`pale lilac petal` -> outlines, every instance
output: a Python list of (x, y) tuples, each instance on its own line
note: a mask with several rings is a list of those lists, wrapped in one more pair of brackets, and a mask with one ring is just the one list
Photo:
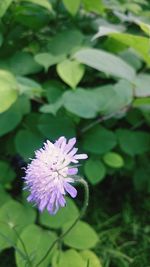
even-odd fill
[(76, 160), (81, 159), (87, 159), (88, 158), (87, 154), (78, 154), (74, 156), (74, 159), (78, 159)]
[(78, 148), (73, 148), (67, 155), (70, 157), (74, 156), (78, 150)]
[(76, 142), (76, 138), (71, 138), (65, 148), (64, 152), (67, 153), (72, 149)]
[(69, 183), (65, 183), (64, 188), (65, 186), (66, 191), (70, 194), (72, 198), (75, 198), (77, 194), (77, 190), (71, 185)]
[(63, 144), (62, 143), (67, 139), (63, 136), (59, 138), (54, 144), (55, 147), (59, 147)]
[(76, 175), (78, 172), (78, 168), (69, 168), (68, 171), (68, 175)]

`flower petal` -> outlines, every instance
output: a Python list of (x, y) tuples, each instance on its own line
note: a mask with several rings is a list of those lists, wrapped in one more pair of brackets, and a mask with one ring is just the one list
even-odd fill
[(77, 195), (77, 191), (73, 186), (68, 183), (65, 183), (64, 186), (66, 191), (70, 194), (72, 198), (75, 198)]

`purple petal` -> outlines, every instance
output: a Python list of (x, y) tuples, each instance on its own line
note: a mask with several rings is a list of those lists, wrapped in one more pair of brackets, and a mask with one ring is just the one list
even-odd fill
[(78, 150), (78, 148), (73, 148), (68, 154), (69, 157), (71, 157), (75, 155)]
[(87, 154), (78, 154), (74, 156), (74, 159), (87, 159), (88, 158)]
[(56, 147), (60, 147), (65, 140), (66, 142), (66, 138), (63, 136), (59, 138), (54, 144)]
[(78, 168), (69, 168), (68, 171), (68, 175), (74, 175), (78, 173)]
[(72, 198), (75, 198), (77, 195), (77, 191), (73, 186), (68, 183), (65, 183), (64, 186), (66, 191), (70, 194)]
[(64, 151), (66, 154), (72, 149), (76, 142), (76, 138), (71, 138), (66, 146), (66, 147)]

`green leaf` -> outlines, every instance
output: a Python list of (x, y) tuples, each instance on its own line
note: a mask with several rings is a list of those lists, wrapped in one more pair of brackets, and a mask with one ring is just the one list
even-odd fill
[(3, 17), (5, 13), (11, 4), (13, 0), (4, 0), (0, 2), (0, 17)]
[(139, 25), (142, 30), (149, 36), (150, 36), (150, 25), (141, 21), (137, 19), (135, 22)]
[(2, 186), (0, 186), (0, 207), (4, 204), (10, 200), (11, 200), (11, 196), (4, 190)]
[(0, 32), (0, 47), (2, 45), (3, 41), (3, 36)]
[[(96, 254), (89, 250), (83, 250), (85, 251), (81, 251), (80, 254), (85, 261), (87, 264), (87, 262), (89, 263), (89, 267), (103, 267), (101, 262), (100, 260), (96, 255)], [(86, 265), (85, 265), (86, 267), (88, 266)]]
[(78, 252), (72, 249), (68, 250), (64, 252), (59, 253), (53, 260), (53, 267), (65, 267), (63, 266), (68, 267), (87, 267), (87, 265), (81, 256)]
[(52, 54), (48, 53), (38, 53), (40, 54), (36, 54), (34, 58), (37, 63), (41, 65), (45, 68), (45, 72), (46, 70), (47, 72), (49, 67), (58, 63), (65, 59), (65, 56), (63, 55), (56, 56)]
[(24, 2), (30, 2), (34, 4), (36, 4), (45, 8), (50, 11), (52, 10), (52, 7), (49, 1), (47, 0), (21, 0), (22, 2), (26, 1)]
[[(135, 72), (133, 68), (120, 58), (115, 55), (112, 54), (101, 50), (99, 49), (94, 49), (90, 48), (88, 49), (84, 49), (82, 50), (77, 52), (74, 56), (78, 61), (93, 68), (110, 75), (117, 77), (126, 79), (132, 82), (135, 76)], [(114, 67), (115, 65), (115, 69)]]
[(95, 154), (101, 154), (106, 153), (116, 146), (116, 138), (115, 134), (111, 131), (106, 129), (105, 128), (100, 126), (95, 126), (97, 127), (94, 127), (86, 133), (84, 137), (83, 144), (84, 149)]
[[(69, 111), (78, 116), (82, 118), (94, 118), (97, 114), (98, 110), (97, 105), (97, 99), (96, 94), (93, 93), (93, 91), (86, 90), (82, 89), (78, 89), (75, 91), (67, 91), (63, 96), (63, 103), (65, 108)], [(83, 100), (84, 98), (84, 102)]]
[(104, 11), (104, 5), (102, 0), (92, 0), (94, 1), (88, 0), (82, 0), (82, 2), (84, 6), (85, 9), (90, 12), (94, 12), (100, 14)]
[[(16, 243), (18, 236), (17, 238), (15, 231), (12, 229), (15, 227), (18, 233), (18, 234), (22, 231), (24, 227), (34, 222), (36, 215), (35, 211), (33, 209), (24, 207), (24, 206), (20, 204), (20, 203), (13, 200), (10, 200), (3, 205), (0, 210), (0, 233), (4, 234), (7, 237), (15, 243)], [(0, 234), (0, 248), (2, 249), (7, 248), (12, 246), (12, 244), (6, 241)]]
[(63, 3), (66, 8), (70, 14), (74, 16), (74, 14), (75, 16), (80, 6), (80, 4), (81, 0), (72, 1), (68, 0), (63, 0)]
[(71, 29), (69, 30), (65, 30), (59, 33), (49, 41), (48, 48), (49, 52), (57, 56), (61, 54), (62, 55), (66, 55), (71, 54), (72, 51), (81, 46), (84, 40), (84, 37), (81, 32), (75, 29)]
[(63, 106), (63, 102), (62, 99), (60, 99), (55, 102), (56, 103), (51, 104), (47, 104), (43, 105), (40, 109), (40, 112), (46, 113), (50, 113), (54, 115), (56, 115), (57, 111)]
[(59, 115), (55, 116), (48, 114), (42, 114), (39, 119), (38, 128), (43, 135), (47, 138), (54, 141), (61, 136), (63, 136), (67, 137), (67, 138), (76, 136), (75, 130), (75, 126), (72, 120), (68, 117)]
[(24, 77), (18, 76), (17, 79), (18, 84), (20, 93), (23, 94), (24, 94), (30, 97), (31, 98), (37, 97), (41, 97), (43, 90), (40, 84), (31, 79)]
[(0, 70), (0, 104), (0, 113), (1, 113), (7, 110), (16, 100), (18, 96), (18, 90), (17, 83), (15, 78), (11, 73), (4, 70)]
[(20, 96), (17, 101), (5, 112), (1, 114), (0, 115), (0, 136), (2, 136), (7, 133), (13, 130), (20, 122), (23, 116), (24, 115), (28, 113), (29, 113), (30, 109), (30, 103), (28, 99), (24, 96)]
[(84, 74), (84, 66), (79, 63), (79, 62), (67, 59), (57, 65), (57, 72), (61, 79), (66, 83), (73, 88), (75, 88), (78, 84), (82, 78)]
[(103, 159), (105, 163), (109, 166), (113, 168), (120, 168), (124, 166), (124, 161), (122, 157), (117, 153), (113, 152), (109, 152), (103, 156)]
[(110, 34), (111, 37), (118, 41), (123, 43), (132, 48), (136, 51), (137, 51), (139, 55), (143, 58), (148, 65), (150, 64), (149, 47), (149, 38), (141, 36), (134, 35), (130, 34), (122, 33), (116, 33), (114, 34)]
[[(64, 244), (70, 247), (75, 248), (80, 250), (85, 249), (94, 248), (97, 243), (99, 239), (98, 240), (98, 236), (94, 229), (88, 224), (82, 221), (79, 221), (76, 225), (64, 238)], [(70, 222), (63, 227), (63, 232), (64, 232), (68, 229), (71, 224)]]
[(117, 129), (117, 135), (120, 146), (123, 151), (128, 154), (132, 156), (145, 153), (145, 152), (149, 151), (150, 145), (150, 135), (147, 133), (143, 131), (137, 131), (135, 132), (123, 129), (119, 129), (118, 131)]
[(8, 163), (4, 161), (0, 161), (0, 183), (3, 185), (7, 185), (5, 184), (12, 182), (16, 175), (14, 171)]
[(51, 80), (43, 84), (43, 88), (45, 89), (45, 95), (49, 103), (51, 103), (51, 104), (56, 102), (62, 95), (64, 91), (63, 85), (57, 81), (53, 80), (55, 81), (51, 81)]
[(106, 174), (106, 169), (103, 163), (99, 160), (92, 158), (91, 158), (87, 160), (84, 166), (85, 173), (87, 177), (91, 184), (95, 185), (96, 184), (102, 181), (104, 178)]
[[(32, 224), (27, 227), (24, 230), (21, 234), (20, 237), (22, 240), (26, 248), (28, 254), (32, 263), (32, 266), (36, 266), (36, 265), (41, 259), (45, 255), (49, 248), (56, 238), (56, 237), (55, 233), (45, 230), (44, 230), (38, 226)], [(15, 253), (17, 266), (19, 267), (23, 267), (28, 266), (28, 264), (20, 255), (17, 251)], [(46, 267), (49, 265), (51, 258), (51, 252), (46, 258), (40, 265), (42, 267)], [(24, 249), (19, 239), (17, 242), (17, 248), (24, 252)]]
[(139, 74), (136, 78), (134, 82), (135, 86), (134, 93), (135, 91), (135, 96), (140, 97), (145, 97), (150, 96), (150, 76), (149, 74), (145, 74), (145, 73), (143, 74)]
[(43, 142), (43, 138), (39, 135), (32, 132), (28, 130), (19, 130), (15, 137), (15, 144), (16, 150), (26, 161), (34, 155), (34, 151), (38, 149), (42, 146)]
[(67, 198), (67, 203), (65, 207), (59, 210), (55, 216), (50, 216), (50, 214), (46, 211), (41, 214), (40, 215), (40, 223), (45, 226), (47, 226), (54, 229), (58, 229), (60, 228), (66, 223), (74, 220), (78, 217), (79, 213), (78, 209), (72, 199)]
[(41, 66), (35, 62), (35, 61), (31, 53), (23, 52), (22, 51), (20, 52), (18, 51), (11, 57), (9, 61), (9, 65), (8, 68), (16, 75), (21, 76), (25, 75), (32, 74), (39, 72), (41, 70)]

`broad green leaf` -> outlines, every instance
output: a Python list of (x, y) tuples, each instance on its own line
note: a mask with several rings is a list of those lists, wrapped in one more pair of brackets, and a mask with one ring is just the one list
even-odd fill
[(83, 141), (83, 145), (84, 149), (95, 154), (101, 154), (109, 152), (110, 150), (116, 146), (116, 138), (115, 134), (111, 131), (104, 128), (100, 126), (95, 126), (85, 134)]
[(66, 83), (73, 88), (75, 88), (78, 84), (82, 78), (84, 74), (84, 66), (79, 63), (79, 62), (67, 59), (66, 60), (62, 62), (57, 65), (57, 72), (61, 79)]
[(24, 94), (30, 97), (30, 98), (39, 97), (42, 95), (43, 90), (40, 84), (31, 79), (24, 77), (18, 76), (17, 79), (19, 90), (21, 94)]
[(8, 240), (3, 237), (2, 237), (1, 233), (13, 242), (16, 243), (18, 237), (13, 229), (15, 226), (15, 228), (19, 235), (20, 233), (24, 227), (35, 221), (36, 214), (34, 210), (30, 208), (27, 208), (20, 204), (20, 203), (13, 200), (10, 200), (3, 205), (0, 210), (0, 249), (2, 249), (7, 248), (12, 246), (12, 244), (7, 241)]
[[(94, 248), (97, 243), (99, 239), (98, 240), (98, 236), (94, 229), (88, 224), (82, 221), (79, 221), (76, 225), (64, 238), (64, 244), (70, 247), (75, 248), (80, 250), (85, 249)], [(63, 232), (64, 232), (68, 229), (71, 224), (72, 223), (67, 223), (63, 228)]]
[(11, 4), (13, 0), (2, 0), (0, 3), (0, 17), (4, 17), (2, 16), (4, 15), (8, 8)]
[(45, 72), (46, 70), (47, 72), (49, 67), (58, 63), (65, 59), (65, 56), (63, 55), (56, 56), (52, 54), (48, 53), (38, 53), (40, 54), (36, 54), (34, 58), (37, 63), (41, 65), (45, 68)]
[[(103, 266), (100, 260), (96, 255), (96, 254), (89, 250), (83, 250), (85, 251), (81, 251), (80, 254), (85, 261), (87, 264), (87, 262), (89, 263), (89, 267), (103, 267)], [(87, 267), (87, 265), (85, 266)]]
[(139, 56), (138, 56), (136, 52), (132, 51), (129, 47), (129, 49), (127, 49), (123, 51), (120, 53), (119, 54), (123, 59), (124, 60), (133, 67), (136, 71), (141, 69), (142, 65), (142, 61)]
[(52, 115), (56, 115), (57, 111), (63, 106), (63, 101), (64, 100), (60, 99), (58, 100), (54, 103), (50, 104), (46, 104), (44, 105), (40, 108), (40, 112), (54, 114)]
[(0, 113), (1, 113), (7, 110), (16, 100), (18, 96), (18, 89), (17, 82), (15, 78), (11, 73), (4, 70), (0, 70)]
[(150, 25), (141, 21), (137, 19), (135, 22), (139, 25), (142, 30), (149, 36), (150, 36)]
[(39, 119), (38, 128), (43, 135), (47, 138), (54, 141), (61, 136), (63, 136), (67, 137), (67, 138), (76, 136), (75, 130), (75, 126), (72, 120), (68, 117), (59, 115), (55, 116), (54, 116), (50, 114), (42, 114)]
[(82, 0), (82, 2), (84, 6), (84, 7), (87, 11), (96, 13), (100, 14), (104, 11), (104, 7), (105, 7), (102, 0), (92, 0), (94, 1), (88, 0)]
[(72, 16), (76, 15), (77, 12), (80, 6), (80, 4), (81, 0), (72, 1), (68, 0), (63, 0), (63, 3), (64, 5), (71, 15), (74, 15)]
[(64, 88), (62, 84), (57, 81), (53, 80), (55, 81), (51, 81), (51, 80), (43, 84), (43, 88), (45, 89), (45, 96), (50, 104), (55, 103), (62, 95), (64, 91)]
[(57, 254), (53, 259), (53, 267), (65, 267), (63, 266), (68, 267), (87, 267), (87, 265), (85, 261), (84, 261), (82, 257), (76, 250), (71, 249), (69, 250), (68, 250), (64, 252), (60, 252), (59, 255), (57, 252)]
[(134, 90), (135, 96), (140, 97), (146, 97), (150, 96), (150, 75), (148, 74), (142, 73), (144, 74), (139, 74), (136, 78), (134, 82), (135, 86)]
[[(134, 69), (119, 57), (110, 53), (104, 51), (99, 49), (95, 49), (89, 48), (87, 49), (83, 49), (77, 52), (74, 56), (78, 61), (93, 68), (105, 73), (108, 75), (111, 75), (117, 77), (126, 79), (132, 82), (135, 76), (135, 72)], [(114, 67), (115, 65), (115, 69)]]
[(10, 194), (9, 194), (4, 190), (2, 186), (0, 186), (0, 209), (1, 207), (1, 206), (10, 200), (11, 200), (11, 198)]
[(24, 52), (20, 51), (22, 52), (17, 51), (10, 59), (9, 62), (9, 66), (8, 66), (12, 72), (16, 75), (21, 76), (25, 75), (32, 74), (39, 72), (41, 70), (41, 66), (35, 62), (35, 61), (31, 53)]
[(47, 226), (54, 229), (58, 229), (60, 228), (66, 223), (74, 220), (78, 217), (79, 213), (79, 212), (75, 204), (72, 199), (67, 198), (67, 203), (65, 207), (59, 210), (55, 216), (50, 216), (50, 214), (46, 211), (41, 214), (40, 215), (40, 223), (45, 226)]
[(145, 152), (149, 151), (150, 147), (150, 135), (147, 133), (143, 131), (135, 131), (137, 132), (127, 130), (125, 129), (121, 129), (117, 130), (117, 135), (120, 146), (123, 151), (128, 154), (132, 156), (145, 153)]
[(91, 184), (95, 185), (96, 184), (102, 181), (104, 178), (106, 174), (106, 169), (103, 163), (99, 160), (92, 158), (91, 158), (87, 160), (84, 166), (85, 175), (86, 175)]
[(16, 176), (15, 172), (8, 163), (4, 161), (0, 161), (0, 182), (2, 185), (6, 185), (6, 184), (11, 182), (15, 177)]
[(43, 139), (41, 135), (35, 134), (29, 130), (19, 130), (15, 137), (15, 144), (16, 150), (20, 156), (21, 155), (26, 161), (34, 155), (34, 151), (41, 147), (43, 143)]
[(49, 0), (21, 0), (22, 2), (26, 1), (24, 2), (32, 2), (30, 3), (36, 4), (45, 8), (50, 11), (52, 10), (52, 7)]
[(84, 40), (84, 37), (81, 32), (76, 29), (71, 29), (69, 30), (65, 30), (59, 33), (49, 41), (48, 48), (49, 52), (57, 56), (60, 55), (67, 55), (72, 53), (72, 51), (80, 47), (82, 44)]
[(120, 168), (124, 166), (124, 161), (122, 157), (117, 153), (113, 152), (109, 152), (103, 156), (103, 159), (105, 163), (109, 166), (113, 168)]
[[(63, 96), (63, 103), (65, 108), (69, 111), (78, 116), (82, 118), (94, 118), (97, 114), (98, 110), (97, 103), (97, 99), (96, 94), (95, 94), (91, 91), (82, 89), (78, 89), (75, 91), (67, 91)], [(83, 100), (84, 98), (84, 102)]]
[(141, 36), (134, 35), (130, 34), (122, 33), (118, 33), (114, 34), (110, 34), (111, 37), (134, 49), (134, 50), (138, 52), (138, 53), (145, 61), (149, 66), (150, 62), (149, 47), (149, 38)]
[[(56, 238), (56, 234), (52, 232), (45, 230), (36, 225), (30, 224), (31, 225), (27, 226), (21, 234), (20, 237), (22, 240), (26, 248), (26, 250), (29, 256), (32, 263), (32, 266), (36, 266), (36, 265), (46, 253)], [(24, 267), (28, 266), (28, 264), (20, 255), (17, 251), (15, 253), (17, 266), (20, 267)], [(46, 258), (40, 265), (40, 267), (46, 267), (49, 265), (51, 258), (51, 252)], [(24, 252), (24, 249), (19, 239), (17, 242), (17, 248)]]
[(8, 110), (1, 114), (0, 115), (0, 136), (2, 136), (7, 133), (11, 131), (19, 124), (21, 120), (24, 115), (30, 112), (30, 103), (28, 99), (24, 96), (22, 96), (17, 99), (17, 100)]
[(134, 173), (133, 180), (134, 186), (137, 191), (150, 192), (150, 178), (149, 180), (150, 174), (150, 168), (146, 166), (146, 167), (145, 169), (143, 165), (142, 167), (138, 167), (136, 168)]

